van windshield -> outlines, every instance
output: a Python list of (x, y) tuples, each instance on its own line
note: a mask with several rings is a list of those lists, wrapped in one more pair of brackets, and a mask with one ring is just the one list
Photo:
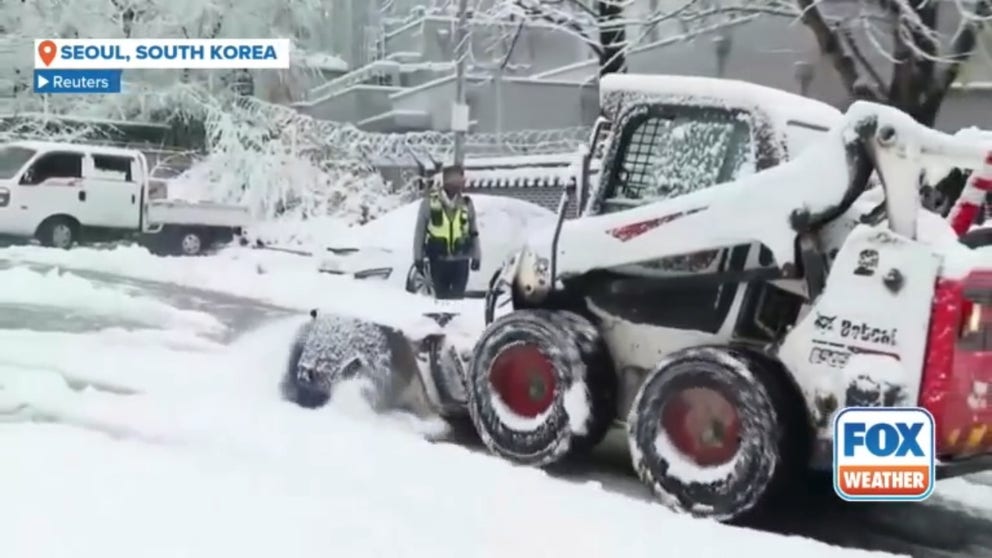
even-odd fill
[(14, 177), (35, 154), (34, 150), (16, 146), (5, 146), (0, 148), (0, 179), (10, 179)]

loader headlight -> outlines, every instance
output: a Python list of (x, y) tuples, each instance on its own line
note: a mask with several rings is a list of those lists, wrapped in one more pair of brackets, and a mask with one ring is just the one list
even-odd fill
[(540, 276), (546, 276), (549, 274), (550, 266), (550, 259), (543, 257), (538, 257), (535, 262), (535, 272)]
[(972, 303), (969, 310), (964, 324), (963, 335), (973, 334), (979, 332), (982, 326), (982, 305), (977, 303)]
[(529, 249), (526, 249), (520, 253), (520, 259), (514, 282), (526, 300), (536, 302), (543, 300), (551, 289), (550, 280), (550, 262), (548, 258), (539, 256)]

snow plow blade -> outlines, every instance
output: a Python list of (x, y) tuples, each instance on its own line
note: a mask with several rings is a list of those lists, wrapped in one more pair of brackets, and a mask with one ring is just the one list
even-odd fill
[(464, 383), (464, 357), (444, 333), (444, 329), (458, 314), (454, 312), (432, 312), (423, 314), (438, 326), (418, 335), (410, 335), (397, 329), (362, 319), (321, 312), (316, 309), (309, 311), (310, 320), (302, 325), (292, 342), (291, 354), (281, 385), (281, 392), (285, 399), (307, 408), (317, 408), (326, 404), (331, 398), (335, 385), (346, 380), (365, 379), (371, 384), (370, 404), (378, 410), (396, 409), (410, 412), (419, 416), (438, 415), (445, 417), (460, 416), (466, 414), (466, 393)]

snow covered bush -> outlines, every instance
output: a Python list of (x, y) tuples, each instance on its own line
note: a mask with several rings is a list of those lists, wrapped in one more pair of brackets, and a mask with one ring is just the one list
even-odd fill
[(255, 217), (263, 220), (280, 219), (304, 220), (316, 217), (335, 216), (354, 222), (363, 222), (398, 204), (379, 174), (353, 145), (345, 145), (325, 133), (323, 123), (284, 107), (245, 97), (225, 99), (200, 95), (196, 102), (176, 104), (184, 107), (182, 116), (202, 120), (206, 132), (207, 156), (170, 184), (170, 196), (197, 201), (207, 200), (242, 204), (250, 207)]

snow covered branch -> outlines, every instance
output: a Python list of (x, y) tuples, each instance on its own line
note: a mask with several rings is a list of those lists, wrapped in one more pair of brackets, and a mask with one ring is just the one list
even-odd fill
[[(632, 0), (494, 0), (489, 7), (473, 12), (473, 18), (484, 21), (549, 26), (575, 37), (590, 47), (591, 53), (600, 60), (601, 73), (624, 71), (626, 67), (626, 57), (631, 49), (646, 44), (661, 23), (678, 20), (683, 30), (682, 35), (688, 38), (705, 31), (712, 31), (738, 22), (743, 19), (764, 15), (797, 17), (799, 13), (795, 5), (785, 0), (727, 0), (716, 2), (705, 0), (687, 0), (676, 6), (664, 3), (646, 13), (630, 13), (637, 4)], [(508, 30), (516, 32), (517, 26), (507, 26)]]
[[(796, 0), (801, 12), (800, 18), (813, 34), (822, 53), (830, 59), (842, 82), (852, 96), (890, 103), (907, 112), (925, 124), (932, 124), (948, 91), (959, 75), (962, 65), (970, 60), (978, 45), (978, 35), (992, 19), (992, 2), (988, 0), (957, 0), (953, 3), (943, 2), (915, 2), (908, 0), (861, 0), (848, 6), (835, 6), (812, 0)], [(940, 31), (948, 26), (944, 18), (958, 19), (956, 31), (950, 37)], [(872, 54), (886, 63), (890, 71), (882, 72), (880, 62), (870, 60)]]

